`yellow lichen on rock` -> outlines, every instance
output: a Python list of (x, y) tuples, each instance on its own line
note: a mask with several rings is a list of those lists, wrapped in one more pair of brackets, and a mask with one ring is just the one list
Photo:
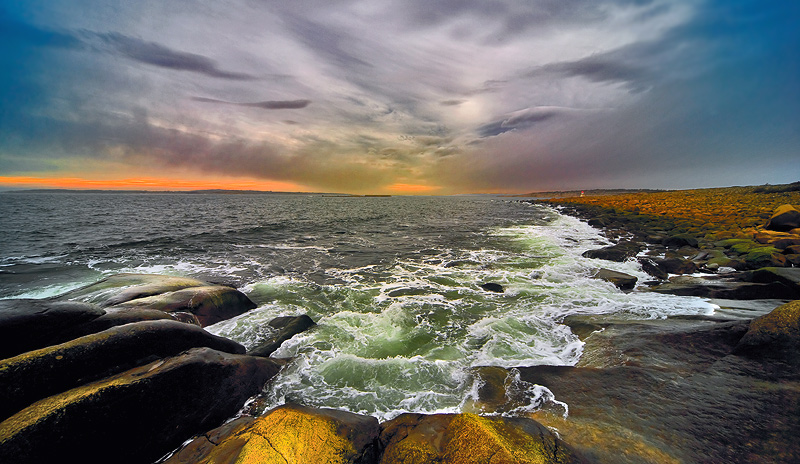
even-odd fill
[(741, 353), (750, 352), (754, 350), (765, 350), (774, 354), (785, 352), (796, 357), (800, 348), (800, 300), (795, 300), (778, 307), (769, 313), (753, 320), (750, 324), (749, 330), (742, 338), (737, 346), (737, 352)]
[(377, 453), (378, 421), (371, 417), (327, 409), (314, 409), (298, 405), (288, 404), (274, 409), (263, 416), (243, 421), (231, 430), (221, 427), (219, 433), (212, 431), (205, 435), (215, 438), (200, 438), (168, 459), (165, 463), (188, 463), (241, 464), (284, 463), (288, 464), (317, 463), (345, 464), (359, 462), (364, 455), (374, 456), (369, 453)]
[(473, 414), (461, 414), (421, 415), (403, 415), (385, 425), (382, 439), (386, 447), (380, 464), (424, 464), (428, 463), (455, 464), (477, 463), (486, 464), (554, 464), (582, 462), (573, 452), (551, 432), (533, 420), (522, 418), (484, 417)]

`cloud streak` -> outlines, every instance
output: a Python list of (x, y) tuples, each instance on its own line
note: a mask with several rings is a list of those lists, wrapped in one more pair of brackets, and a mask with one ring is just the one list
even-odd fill
[(231, 102), (209, 98), (201, 97), (193, 97), (192, 100), (207, 103), (228, 105), (244, 107), (251, 107), (269, 110), (292, 109), (301, 109), (307, 107), (312, 101), (302, 99), (298, 100), (276, 101), (246, 102), (243, 103)]
[(236, 80), (254, 80), (254, 76), (244, 73), (233, 72), (220, 69), (214, 60), (202, 55), (175, 50), (158, 43), (146, 41), (118, 33), (111, 33), (95, 34), (102, 42), (108, 45), (118, 53), (132, 60), (157, 67), (180, 71), (186, 71), (205, 75), (214, 78)]

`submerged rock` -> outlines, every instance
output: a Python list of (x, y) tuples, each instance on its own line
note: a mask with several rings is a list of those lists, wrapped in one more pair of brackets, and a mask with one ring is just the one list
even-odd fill
[(380, 438), (384, 449), (380, 464), (419, 464), (512, 463), (562, 464), (585, 462), (574, 451), (549, 430), (532, 419), (522, 418), (485, 417), (472, 414), (437, 414), (433, 415), (404, 414), (383, 424)]
[(319, 463), (342, 464), (373, 463), (377, 461), (379, 428), (377, 418), (329, 409), (318, 409), (287, 403), (258, 418), (243, 418), (200, 436), (164, 462), (169, 464), (184, 463), (190, 464), (213, 463)]
[(0, 359), (10, 357), (24, 352), (58, 343), (62, 332), (98, 318), (105, 314), (104, 310), (92, 304), (77, 302), (63, 302), (33, 299), (9, 299), (0, 301)]
[(278, 372), (279, 366), (268, 359), (222, 353), (208, 348), (194, 348), (177, 357), (151, 363), (111, 377), (40, 400), (0, 423), (0, 462), (29, 463), (54, 462), (103, 462), (138, 463), (155, 461), (193, 435), (216, 426), (239, 410), (247, 399), (260, 391), (266, 381)]
[(307, 330), (316, 325), (314, 321), (307, 315), (302, 315), (298, 316), (286, 316), (278, 317), (270, 321), (268, 325), (277, 331), (276, 333), (258, 346), (247, 352), (247, 354), (254, 356), (268, 357), (279, 348), (284, 341), (288, 340), (294, 336)]
[(611, 283), (622, 290), (632, 290), (638, 280), (637, 277), (624, 273), (608, 269), (602, 268), (594, 274), (594, 278), (606, 281)]
[(191, 348), (206, 347), (230, 353), (243, 354), (244, 346), (230, 340), (210, 334), (198, 327), (174, 321), (150, 321), (130, 324), (112, 328), (102, 332), (78, 338), (69, 342), (29, 352), (4, 360), (0, 374), (0, 420), (4, 419), (36, 401), (98, 379), (106, 377), (156, 359), (174, 355)]
[(480, 285), (481, 288), (487, 291), (498, 293), (504, 293), (505, 291), (504, 287), (501, 284), (489, 282), (490, 283), (484, 283)]

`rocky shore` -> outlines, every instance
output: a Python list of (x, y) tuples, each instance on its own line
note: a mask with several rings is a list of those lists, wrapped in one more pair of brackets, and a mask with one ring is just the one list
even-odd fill
[[(242, 314), (256, 307), (248, 297), (234, 288), (193, 279), (157, 275), (119, 274), (53, 299), (0, 301), (0, 462), (37, 463), (58, 460), (136, 463), (263, 463), (566, 463), (799, 462), (800, 446), (795, 437), (800, 425), (800, 280), (796, 263), (800, 249), (800, 191), (748, 188), (569, 198), (547, 202), (602, 229), (613, 244), (584, 254), (599, 261), (595, 277), (613, 282), (623, 291), (649, 291), (711, 298), (721, 307), (717, 314), (641, 321), (612, 315), (571, 316), (562, 321), (586, 343), (578, 366), (540, 366), (509, 369), (489, 366), (473, 369), (480, 389), (463, 414), (406, 414), (382, 423), (370, 416), (288, 403), (259, 415), (249, 401), (276, 376), (288, 360), (273, 357), (281, 343), (316, 324), (307, 316), (277, 318), (268, 323), (272, 336), (251, 349), (203, 330), (207, 326)], [(515, 409), (522, 386), (544, 385), (555, 395), (537, 412), (518, 417), (500, 415)], [(637, 260), (653, 279), (647, 282), (602, 267), (602, 260)]]

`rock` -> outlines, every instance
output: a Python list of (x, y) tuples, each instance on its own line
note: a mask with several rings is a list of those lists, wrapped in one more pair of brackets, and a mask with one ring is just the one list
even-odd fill
[(788, 231), (800, 227), (800, 212), (793, 205), (785, 204), (776, 209), (766, 225), (765, 228), (770, 230), (781, 231)]
[(189, 464), (212, 463), (324, 463), (337, 464), (377, 462), (379, 426), (376, 418), (330, 409), (316, 409), (293, 404), (286, 404), (270, 411), (261, 417), (240, 419), (197, 438), (164, 462), (170, 464), (185, 463)]
[(489, 291), (499, 293), (504, 293), (505, 290), (503, 286), (499, 284), (489, 282), (491, 283), (484, 283), (480, 285), (481, 288), (487, 291)]
[(437, 414), (433, 415), (403, 414), (381, 425), (381, 443), (385, 449), (380, 464), (417, 464), (438, 463), (442, 464), (495, 463), (533, 463), (544, 464), (585, 462), (574, 451), (549, 430), (534, 420), (526, 418), (483, 417), (473, 414)]
[(138, 308), (155, 309), (167, 312), (188, 312), (194, 314), (203, 327), (237, 316), (257, 306), (246, 296), (237, 290), (226, 286), (203, 286), (201, 287), (192, 287), (179, 290), (127, 301), (111, 307), (115, 309), (122, 308)]
[(0, 359), (10, 357), (28, 351), (56, 343), (60, 333), (98, 318), (105, 314), (104, 310), (95, 305), (77, 302), (60, 302), (47, 300), (29, 299), (9, 299), (0, 301)]
[(669, 274), (691, 274), (697, 272), (698, 269), (696, 264), (692, 261), (685, 258), (676, 257), (672, 258), (667, 258), (654, 260), (655, 263), (660, 269)]
[(199, 327), (174, 321), (160, 320), (134, 323), (111, 328), (105, 331), (81, 337), (66, 343), (29, 352), (4, 360), (0, 373), (0, 396), (4, 399), (0, 404), (0, 420), (4, 419), (36, 401), (92, 381), (112, 375), (159, 358), (175, 355), (191, 348), (204, 347), (235, 354), (244, 354), (244, 346), (230, 340), (210, 334)]
[(41, 400), (0, 423), (0, 462), (29, 463), (54, 462), (103, 462), (138, 463), (155, 461), (193, 435), (213, 428), (238, 411), (247, 399), (260, 391), (266, 381), (278, 372), (279, 366), (268, 359), (222, 353), (206, 348), (194, 348), (179, 356), (145, 365), (112, 377), (79, 387)]
[(593, 250), (588, 250), (581, 255), (584, 257), (598, 259), (603, 259), (618, 262), (623, 262), (629, 258), (633, 258), (641, 251), (642, 247), (641, 245), (630, 241), (621, 241), (618, 244)]
[(588, 220), (588, 225), (597, 228), (603, 228), (607, 226), (607, 224), (605, 220), (601, 218), (593, 218)]
[(129, 308), (127, 309), (107, 310), (105, 314), (95, 319), (63, 331), (56, 337), (57, 343), (62, 343), (76, 338), (106, 330), (110, 328), (132, 323), (139, 322), (161, 320), (168, 320), (173, 321), (178, 320), (176, 314), (172, 314), (157, 310)]
[(800, 254), (800, 245), (791, 245), (784, 249), (784, 253), (785, 255), (794, 254)]
[(795, 300), (778, 307), (769, 313), (752, 321), (747, 332), (740, 340), (735, 349), (735, 354), (746, 355), (755, 355), (784, 358), (791, 361), (800, 362), (800, 300)]
[(612, 283), (621, 290), (631, 290), (634, 288), (637, 281), (637, 277), (624, 273), (612, 270), (601, 268), (595, 273), (593, 277), (599, 279)]
[(283, 342), (290, 339), (295, 335), (304, 332), (317, 324), (307, 315), (301, 315), (299, 316), (288, 316), (278, 317), (270, 321), (268, 325), (278, 331), (264, 342), (257, 347), (250, 350), (247, 354), (254, 356), (268, 357), (281, 346)]
[(784, 250), (791, 246), (796, 246), (800, 245), (800, 236), (795, 235), (783, 232), (777, 232), (765, 230), (756, 234), (755, 241), (762, 244), (771, 246), (780, 250)]
[(779, 282), (761, 283), (741, 282), (727, 279), (700, 277), (678, 276), (672, 278), (666, 283), (651, 288), (654, 292), (685, 296), (695, 296), (709, 298), (750, 300), (755, 299), (795, 299), (795, 289)]
[(779, 282), (791, 287), (796, 287), (800, 292), (800, 268), (795, 268), (768, 267), (746, 272), (741, 279), (752, 282), (766, 283)]
[(665, 280), (669, 277), (668, 273), (657, 265), (653, 259), (649, 258), (639, 258), (638, 261), (641, 265), (643, 271), (656, 278), (661, 280)]
[(772, 247), (752, 248), (747, 254), (743, 256), (743, 260), (749, 269), (756, 269), (764, 267), (783, 267), (787, 265), (786, 257), (778, 250)]
[(669, 247), (679, 248), (684, 246), (697, 247), (698, 245), (698, 240), (694, 236), (687, 234), (678, 234), (666, 237), (662, 241), (662, 245)]
[(69, 292), (58, 297), (62, 300), (77, 300), (94, 302), (103, 306), (110, 306), (132, 300), (179, 290), (186, 288), (208, 286), (209, 283), (195, 279), (182, 277), (152, 274), (120, 273), (105, 278), (97, 282)]

